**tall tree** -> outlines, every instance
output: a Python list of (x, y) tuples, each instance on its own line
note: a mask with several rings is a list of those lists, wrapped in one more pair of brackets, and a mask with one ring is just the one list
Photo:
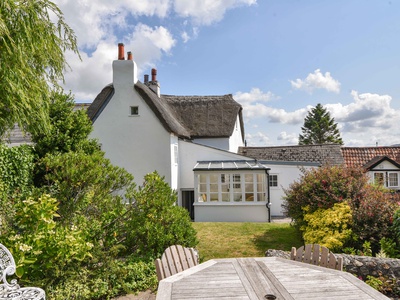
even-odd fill
[(324, 144), (333, 143), (342, 145), (343, 142), (340, 136), (340, 133), (337, 127), (337, 124), (331, 116), (327, 109), (323, 107), (319, 102), (316, 107), (311, 109), (306, 117), (304, 121), (304, 126), (301, 128), (303, 133), (299, 135), (299, 145), (320, 144)]
[(76, 38), (72, 30), (65, 22), (62, 13), (54, 3), (48, 0), (26, 0), (22, 1), (12, 0), (1, 0), (0, 5), (0, 137), (17, 122), (25, 131), (47, 131), (49, 122), (47, 109), (49, 105), (51, 87), (57, 87), (63, 79), (63, 72), (67, 65), (64, 54), (66, 50), (70, 50), (78, 54)]

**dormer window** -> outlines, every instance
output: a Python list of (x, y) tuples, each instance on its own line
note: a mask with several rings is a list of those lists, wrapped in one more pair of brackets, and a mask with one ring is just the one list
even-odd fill
[(139, 107), (137, 106), (131, 106), (130, 109), (130, 115), (133, 116), (138, 116), (139, 114)]

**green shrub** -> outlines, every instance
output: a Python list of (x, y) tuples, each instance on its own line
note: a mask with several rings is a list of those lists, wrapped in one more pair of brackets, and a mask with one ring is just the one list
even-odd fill
[(129, 258), (125, 261), (112, 259), (104, 257), (103, 263), (91, 268), (82, 268), (76, 273), (71, 276), (66, 276), (56, 285), (49, 286), (47, 290), (47, 297), (54, 300), (75, 299), (87, 300), (94, 299), (109, 299), (118, 295), (133, 293), (149, 289), (156, 289), (158, 281), (156, 275), (153, 261), (138, 261), (133, 258)]
[[(332, 208), (326, 209), (318, 209), (312, 213), (305, 213), (304, 220), (307, 225), (302, 226), (301, 229), (303, 233), (303, 237), (306, 244), (319, 244), (328, 248), (333, 251), (338, 251), (342, 248), (346, 241), (350, 239), (352, 235), (352, 231), (350, 227), (352, 218), (350, 206), (345, 202), (334, 204)], [(307, 208), (303, 209), (307, 212)]]
[(177, 199), (177, 195), (158, 174), (155, 172), (145, 176), (144, 184), (134, 194), (135, 203), (128, 222), (128, 228), (129, 232), (127, 238), (128, 248), (138, 252), (143, 255), (155, 258), (161, 255), (168, 246), (175, 244), (179, 244), (189, 247), (193, 247), (197, 244), (196, 233), (192, 226), (188, 212), (183, 208), (176, 205)]
[(400, 201), (398, 204), (398, 208), (394, 214), (393, 218), (393, 222), (392, 229), (394, 237), (397, 241), (397, 242), (400, 246)]
[(86, 238), (83, 232), (74, 226), (69, 227), (63, 226), (53, 220), (58, 217), (57, 210), (58, 204), (56, 199), (52, 198), (48, 195), (43, 195), (37, 198), (31, 197), (26, 200), (16, 202), (15, 207), (15, 217), (9, 231), (3, 233), (2, 238), (4, 243), (14, 256), (17, 266), (16, 275), (21, 278), (21, 282), (40, 282), (41, 285), (48, 284), (51, 280), (60, 276), (69, 270), (75, 270), (80, 264), (80, 262), (91, 256), (90, 251), (93, 246)]
[(34, 166), (34, 159), (32, 147), (27, 145), (24, 145), (16, 147), (9, 147), (3, 144), (0, 144), (0, 180), (2, 184), (3, 195), (6, 195), (11, 198), (17, 194), (25, 193), (29, 192), (30, 187), (32, 183), (32, 174)]

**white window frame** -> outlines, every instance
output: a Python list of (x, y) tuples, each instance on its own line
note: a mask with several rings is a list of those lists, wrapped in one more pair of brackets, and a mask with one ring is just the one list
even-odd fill
[[(390, 188), (399, 187), (399, 172), (387, 172), (387, 187)], [(391, 174), (396, 175), (397, 185), (391, 185), (390, 178), (390, 176)]]
[[(264, 191), (264, 196), (258, 189), (258, 181), (259, 177), (256, 175), (262, 174), (265, 180), (265, 173), (236, 171), (228, 171), (220, 170), (222, 171), (210, 172), (200, 172), (195, 174), (196, 196), (196, 203), (205, 203), (214, 204), (218, 203), (222, 204), (255, 203), (266, 202), (266, 191)], [(211, 194), (215, 195), (217, 191), (211, 192), (211, 175), (217, 175), (218, 181), (218, 201), (211, 201)], [(252, 183), (253, 185), (253, 191), (251, 196), (249, 192), (246, 193), (246, 183), (248, 184), (251, 182), (246, 182), (245, 176), (252, 173), (253, 179)], [(200, 176), (205, 176), (206, 191), (200, 191)], [(228, 195), (230, 201), (223, 201), (223, 195)], [(223, 184), (228, 185), (227, 190), (223, 192), (222, 186)], [(265, 187), (266, 183), (264, 181), (263, 186)], [(239, 177), (241, 181), (238, 181)]]

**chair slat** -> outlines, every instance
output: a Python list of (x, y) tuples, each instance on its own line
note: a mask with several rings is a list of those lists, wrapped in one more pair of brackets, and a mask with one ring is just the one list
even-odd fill
[(320, 245), (316, 244), (315, 244), (312, 246), (313, 248), (311, 262), (311, 264), (315, 265), (319, 265), (320, 257)]
[(342, 271), (343, 271), (343, 257), (337, 257), (325, 247), (317, 244), (308, 244), (297, 249), (294, 247), (292, 247), (291, 252), (290, 259), (301, 262), (308, 263)]
[(303, 262), (308, 263), (310, 264), (311, 262), (311, 254), (313, 245), (311, 244), (307, 244), (305, 248), (304, 256), (303, 258)]
[(321, 255), (320, 266), (327, 267), (328, 267), (328, 258), (329, 252), (328, 248), (324, 247), (322, 247), (321, 251)]
[(198, 265), (198, 258), (196, 252), (191, 248), (186, 248), (179, 245), (174, 245), (167, 248), (164, 252), (160, 259), (156, 259), (154, 263), (156, 267), (158, 281), (165, 278), (173, 275), (194, 266)]

